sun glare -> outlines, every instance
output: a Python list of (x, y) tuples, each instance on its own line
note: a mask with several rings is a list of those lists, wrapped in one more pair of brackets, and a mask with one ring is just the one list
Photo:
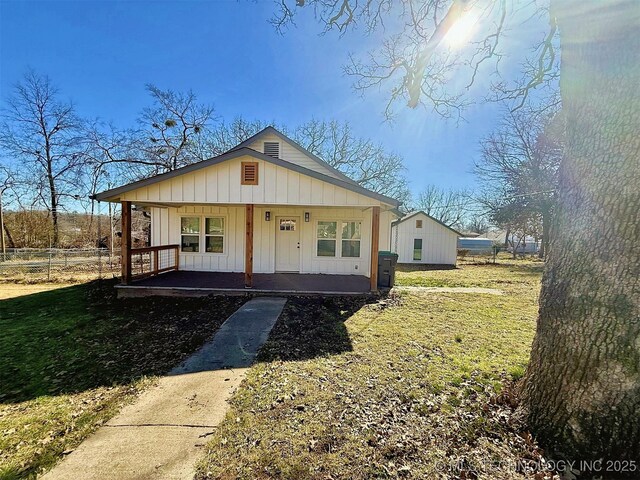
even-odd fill
[(450, 29), (444, 38), (445, 44), (452, 48), (459, 48), (464, 46), (469, 40), (475, 31), (477, 27), (479, 16), (473, 9), (464, 13), (461, 17)]

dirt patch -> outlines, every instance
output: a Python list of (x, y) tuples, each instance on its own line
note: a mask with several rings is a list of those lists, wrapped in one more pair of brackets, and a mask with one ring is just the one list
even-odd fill
[(29, 284), (5, 283), (0, 283), (0, 300), (18, 297), (56, 289), (70, 286), (70, 284), (59, 284), (51, 283)]

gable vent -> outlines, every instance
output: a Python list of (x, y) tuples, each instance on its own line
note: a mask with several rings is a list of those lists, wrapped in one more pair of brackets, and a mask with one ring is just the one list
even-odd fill
[(242, 162), (241, 181), (241, 185), (258, 185), (258, 162)]
[(264, 154), (276, 158), (280, 158), (280, 150), (279, 146), (280, 146), (279, 142), (264, 142)]

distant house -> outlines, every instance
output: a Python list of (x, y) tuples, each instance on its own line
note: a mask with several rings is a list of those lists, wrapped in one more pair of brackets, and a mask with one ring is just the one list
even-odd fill
[[(309, 279), (305, 276), (324, 274), (322, 282), (309, 287), (318, 290), (340, 290), (342, 283), (331, 275), (363, 277), (366, 290), (375, 290), (377, 279), (377, 251), (390, 249), (391, 223), (397, 216), (398, 201), (367, 189), (347, 177), (272, 127), (268, 127), (222, 155), (166, 173), (100, 193), (95, 198), (102, 201), (121, 202), (123, 209), (123, 282), (135, 285), (135, 279), (168, 271), (194, 272), (175, 277), (174, 287), (188, 283), (193, 288), (216, 286), (236, 288), (242, 277), (244, 281), (238, 287), (273, 289), (283, 288), (283, 277), (265, 276), (287, 272), (287, 285), (294, 290)], [(151, 248), (131, 250), (127, 218), (132, 204), (149, 209), (151, 217)], [(140, 271), (135, 270), (138, 253), (149, 255), (146, 274), (144, 260)], [(167, 286), (171, 286), (171, 276), (160, 275)], [(229, 275), (197, 275), (203, 272)]]
[(398, 256), (398, 263), (417, 264), (455, 265), (457, 257), (457, 238), (461, 236), (459, 232), (421, 211), (415, 211), (392, 223), (392, 249)]

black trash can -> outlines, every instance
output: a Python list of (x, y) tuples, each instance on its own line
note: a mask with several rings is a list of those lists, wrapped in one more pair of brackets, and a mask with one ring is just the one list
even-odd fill
[(389, 288), (393, 287), (395, 280), (395, 271), (397, 263), (398, 255), (389, 251), (380, 251), (378, 254), (378, 281), (377, 283), (378, 287)]

